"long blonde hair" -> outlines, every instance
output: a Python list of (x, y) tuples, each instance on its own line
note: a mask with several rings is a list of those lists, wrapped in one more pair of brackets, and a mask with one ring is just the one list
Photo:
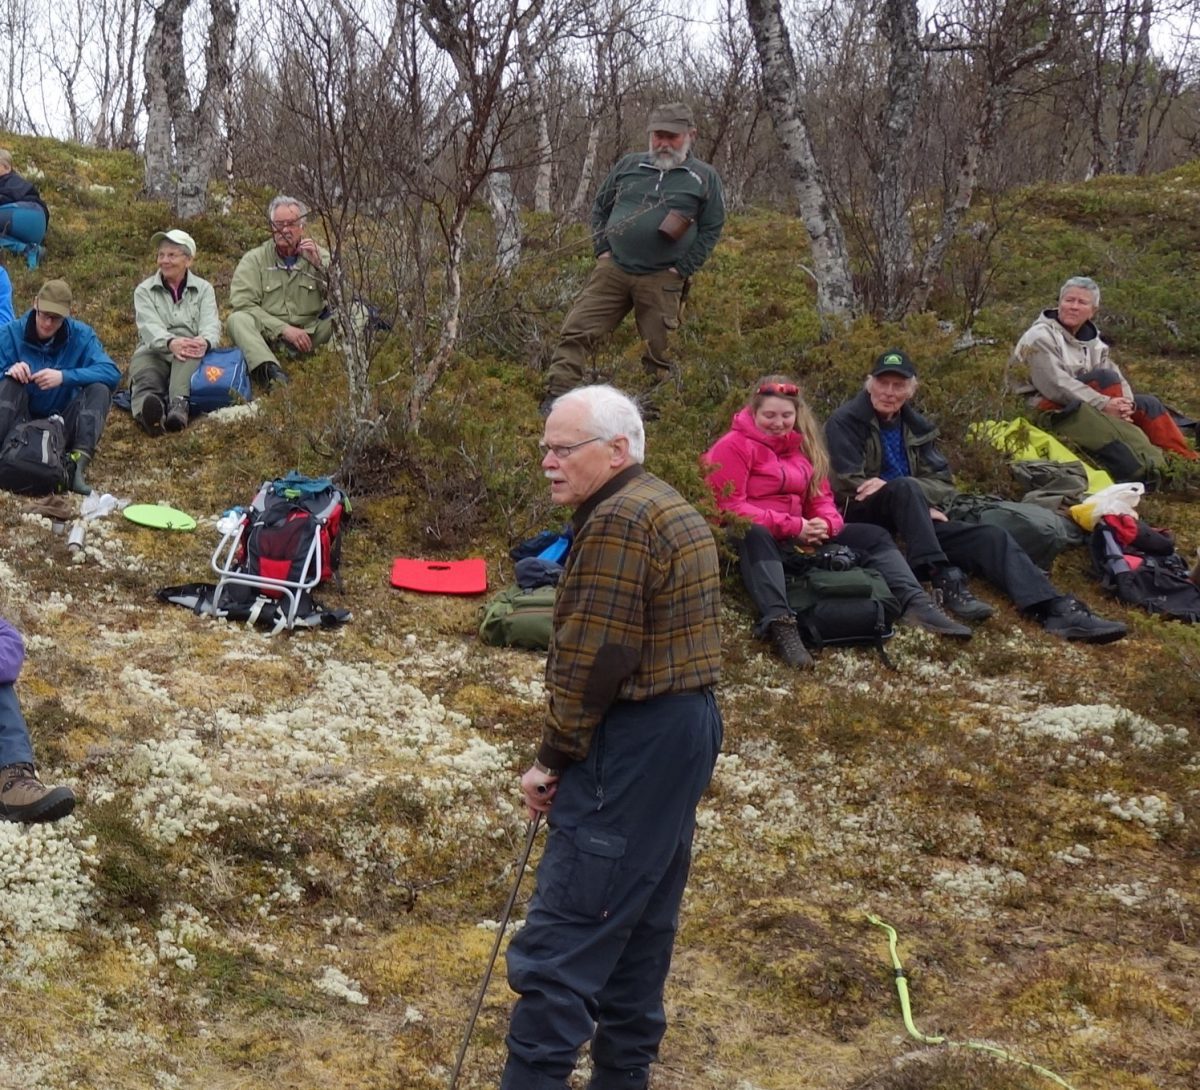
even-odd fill
[(793, 379), (783, 374), (771, 374), (756, 380), (746, 406), (755, 415), (767, 397), (779, 397), (792, 403), (796, 411), (794, 428), (802, 437), (804, 451), (813, 466), (813, 473), (806, 492), (811, 497), (817, 495), (830, 474), (830, 461), (822, 430), (800, 391), (800, 385)]

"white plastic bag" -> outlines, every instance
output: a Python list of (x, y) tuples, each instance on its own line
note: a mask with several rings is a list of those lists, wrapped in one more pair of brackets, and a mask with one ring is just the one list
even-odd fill
[(1091, 531), (1102, 517), (1109, 515), (1125, 515), (1137, 518), (1136, 508), (1145, 491), (1145, 485), (1139, 482), (1125, 482), (1114, 484), (1100, 490), (1079, 504), (1070, 507), (1070, 515), (1085, 530)]

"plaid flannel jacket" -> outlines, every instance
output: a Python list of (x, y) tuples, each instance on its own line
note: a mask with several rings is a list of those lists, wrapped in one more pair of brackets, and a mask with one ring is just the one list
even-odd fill
[(587, 756), (593, 732), (614, 701), (643, 701), (657, 696), (702, 688), (718, 681), (720, 663), (718, 558), (710, 526), (675, 490), (637, 465), (627, 468), (595, 492), (574, 514), (575, 540), (567, 560), (554, 611), (554, 633), (547, 663), (549, 709), (538, 759), (556, 770)]

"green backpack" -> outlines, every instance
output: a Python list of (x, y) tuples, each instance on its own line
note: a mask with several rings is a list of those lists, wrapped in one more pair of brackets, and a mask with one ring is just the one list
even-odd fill
[(884, 661), (888, 661), (883, 651), (883, 641), (893, 635), (893, 622), (901, 615), (899, 604), (880, 573), (872, 569), (855, 566), (834, 570), (814, 564), (801, 568), (794, 563), (785, 565), (785, 584), (789, 604), (796, 614), (801, 637), (807, 645), (818, 649), (826, 645), (870, 643), (876, 647)]
[(488, 645), (513, 647), (531, 650), (548, 650), (553, 626), (553, 612), (557, 587), (550, 584), (527, 591), (515, 585), (504, 589), (487, 603), (479, 630), (479, 638)]

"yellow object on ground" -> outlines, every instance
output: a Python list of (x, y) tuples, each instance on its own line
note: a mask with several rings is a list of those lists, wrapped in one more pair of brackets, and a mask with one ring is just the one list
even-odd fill
[(967, 433), (973, 439), (990, 442), (1015, 460), (1048, 460), (1064, 462), (1078, 461), (1085, 467), (1088, 477), (1088, 493), (1094, 493), (1115, 483), (1113, 478), (1105, 471), (1091, 465), (1054, 436), (1024, 419), (1005, 421), (984, 421), (971, 425)]

